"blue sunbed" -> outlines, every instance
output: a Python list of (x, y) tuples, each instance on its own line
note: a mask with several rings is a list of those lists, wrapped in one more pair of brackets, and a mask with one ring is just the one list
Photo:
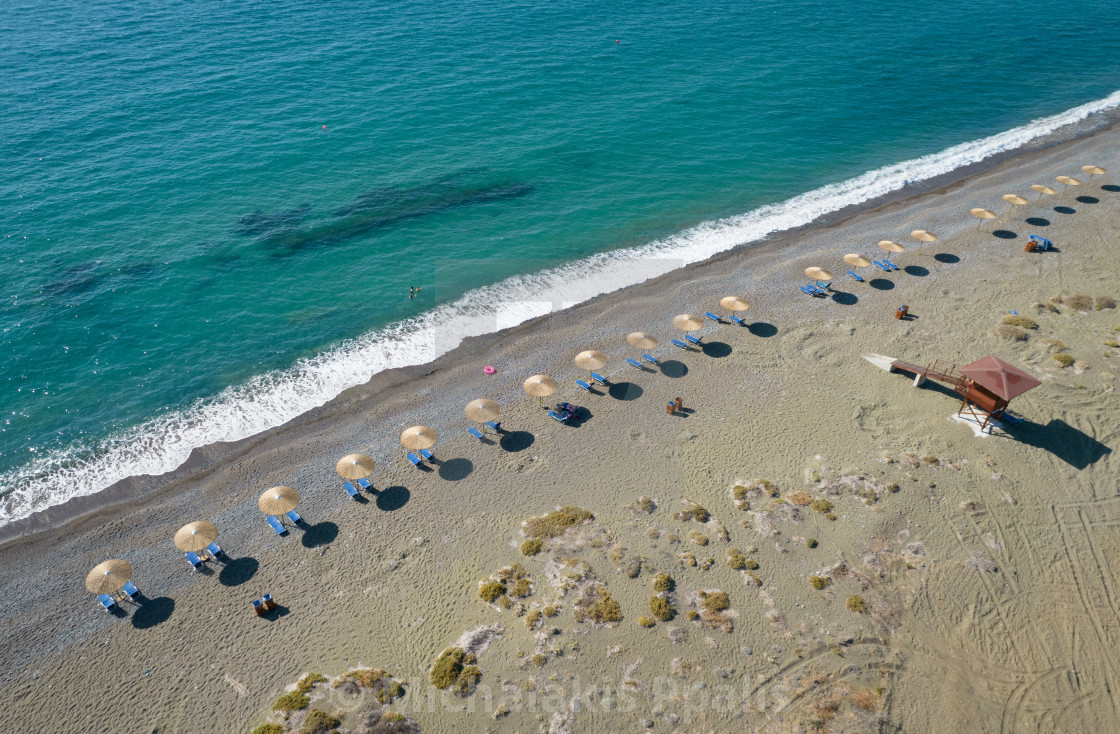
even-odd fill
[(1036, 250), (1046, 251), (1054, 247), (1052, 241), (1034, 234), (1029, 234), (1029, 241), (1036, 243)]
[(358, 485), (360, 489), (367, 491), (373, 491), (373, 486), (369, 480), (365, 478), (362, 478), (357, 480)]
[(97, 598), (100, 603), (106, 611), (110, 611), (117, 606), (112, 597), (108, 594), (99, 594)]
[(690, 334), (686, 334), (685, 337), (686, 340), (691, 343), (699, 346), (703, 344), (700, 339)]
[(808, 285), (800, 286), (800, 290), (812, 296), (819, 296), (824, 295), (822, 291), (812, 286)]
[(596, 380), (600, 384), (605, 386), (608, 382), (606, 378), (599, 373), (595, 372), (591, 373), (592, 378)]
[(892, 270), (899, 270), (900, 268), (891, 261), (886, 258), (881, 258), (881, 262), (885, 265)]
[(714, 321), (718, 323), (723, 323), (721, 318), (708, 311), (709, 312), (705, 312), (705, 316)]
[(864, 279), (853, 271), (849, 269), (846, 272), (848, 275), (859, 282), (864, 282)]
[(126, 595), (128, 599), (132, 599), (139, 594), (139, 591), (131, 581), (128, 581), (122, 586), (121, 591)]
[(729, 318), (735, 323), (740, 326), (745, 326), (746, 324), (745, 320), (742, 319), (733, 314), (731, 314)]
[(408, 459), (413, 465), (418, 467), (421, 466), (422, 461), (419, 456), (410, 452), (406, 454)]
[(827, 291), (831, 285), (831, 281), (827, 283), (823, 283), (819, 281), (815, 282), (816, 287), (823, 291)]
[(885, 271), (890, 272), (891, 268), (886, 265), (882, 262), (878, 260), (872, 260), (873, 264)]
[(203, 563), (199, 556), (194, 552), (186, 552), (186, 558), (192, 567), (196, 571), (202, 567)]
[(681, 341), (676, 339), (671, 339), (671, 343), (683, 349), (689, 350), (688, 345)]
[(501, 421), (488, 421), (485, 425), (492, 430), (496, 431), (496, 432), (501, 430)]
[(352, 498), (356, 499), (359, 497), (359, 493), (352, 483), (346, 482), (342, 485), (345, 492)]
[(303, 518), (294, 510), (285, 513), (285, 516), (295, 524), (298, 525), (303, 523)]
[(659, 364), (656, 358), (646, 353), (642, 353), (642, 358), (651, 363), (656, 365)]
[(472, 426), (467, 429), (468, 433), (477, 439), (482, 440), (484, 435), (476, 428)]
[(213, 557), (224, 555), (224, 552), (218, 544), (215, 542), (209, 545), (206, 550)]
[(633, 358), (627, 357), (626, 362), (635, 368), (642, 369), (642, 364)]
[(430, 462), (433, 458), (433, 452), (429, 449), (423, 449), (419, 451), (421, 458), (422, 458)]
[(587, 391), (591, 392), (591, 385), (587, 382), (581, 379), (577, 379), (576, 384)]
[(266, 519), (269, 524), (279, 536), (285, 534), (287, 530), (277, 517), (269, 514)]

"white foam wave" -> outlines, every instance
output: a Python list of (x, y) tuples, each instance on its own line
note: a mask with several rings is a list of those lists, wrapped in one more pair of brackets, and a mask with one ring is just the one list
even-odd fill
[(1098, 112), (1120, 107), (1120, 90), (1107, 97), (987, 138), (956, 145), (940, 152), (888, 166), (737, 216), (707, 223), (642, 246), (604, 253), (549, 270), (512, 278), (468, 293), (456, 302), (342, 344), (316, 357), (301, 360), (288, 369), (263, 374), (188, 408), (149, 421), (136, 428), (108, 437), (95, 447), (80, 447), (51, 453), (0, 476), (0, 526), (76, 497), (93, 494), (129, 476), (165, 474), (184, 463), (193, 449), (213, 443), (240, 440), (276, 426), (326, 402), (383, 370), (428, 362), (458, 345), (464, 338), (510, 327), (541, 315), (643, 281), (775, 232), (802, 226), (825, 214), (893, 192), (910, 182), (926, 180), (1023, 145)]

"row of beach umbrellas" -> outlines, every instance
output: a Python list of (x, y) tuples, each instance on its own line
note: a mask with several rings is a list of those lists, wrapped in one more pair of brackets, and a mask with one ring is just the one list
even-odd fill
[[(1027, 205), (1030, 203), (1025, 197), (1011, 193), (1000, 196), (1003, 200), (1011, 205), (1007, 212), (1008, 217), (1014, 211), (1015, 207)], [(981, 227), (985, 220), (991, 220), (999, 218), (996, 213), (988, 209), (978, 207), (970, 210), (970, 214), (980, 220), (977, 229)], [(1066, 187), (1062, 192), (1073, 190), (1084, 183), (1080, 180), (1066, 175), (1059, 175), (1054, 179)], [(1036, 184), (1029, 187), (1035, 192), (1039, 194), (1035, 203), (1041, 200), (1043, 196), (1054, 195), (1059, 193), (1055, 188), (1041, 184)], [(1089, 181), (1093, 176), (1106, 174), (1107, 170), (1101, 167), (1093, 165), (1086, 165), (1081, 167), (1082, 171), (1089, 174)]]

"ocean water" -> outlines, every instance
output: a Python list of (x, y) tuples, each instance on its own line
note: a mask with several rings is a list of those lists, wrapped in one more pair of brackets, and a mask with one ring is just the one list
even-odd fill
[(983, 7), (957, 0), (921, 4), (786, 2), (716, 3), (477, 2), (473, 3), (215, 2), (7, 2), (0, 14), (0, 261), (3, 265), (0, 370), (0, 525), (125, 478), (174, 470), (196, 446), (252, 435), (318, 405), (381, 369), (431, 360), (468, 335), (494, 330), (631, 283), (1004, 150), (1120, 102), (1120, 7), (1112, 0)]

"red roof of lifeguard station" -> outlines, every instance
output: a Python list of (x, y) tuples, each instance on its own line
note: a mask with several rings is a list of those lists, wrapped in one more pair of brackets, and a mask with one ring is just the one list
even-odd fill
[(977, 384), (1005, 400), (1009, 400), (1041, 384), (1039, 380), (996, 357), (989, 355), (962, 367), (958, 371), (963, 375), (971, 379)]

